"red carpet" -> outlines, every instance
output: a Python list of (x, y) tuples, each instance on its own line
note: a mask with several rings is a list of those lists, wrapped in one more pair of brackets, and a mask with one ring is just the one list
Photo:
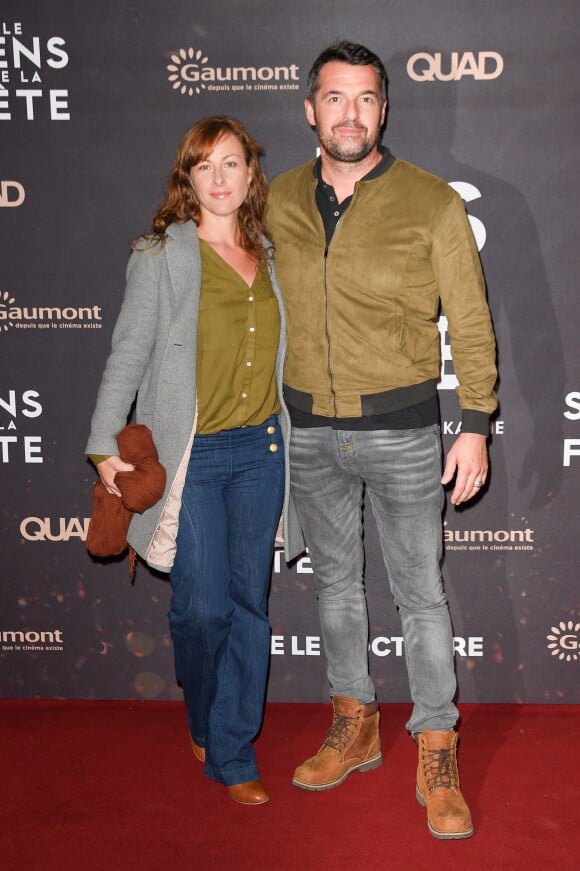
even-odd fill
[(464, 705), (460, 757), (463, 792), (471, 806), (476, 832), (471, 841), (437, 842), (426, 830), (425, 813), (414, 797), (415, 747), (404, 731), (408, 705), (382, 705), (383, 766), (373, 772), (353, 774), (340, 788), (317, 794), (296, 789), (290, 783), (294, 765), (317, 749), (329, 725), (329, 706), (269, 704), (257, 749), (262, 777), (272, 800), (261, 807), (241, 807), (230, 800), (224, 788), (205, 779), (188, 746), (182, 705), (171, 703), (24, 701), (0, 701), (2, 763), (0, 787), (0, 868), (18, 871), (103, 871), (107, 869), (202, 869), (359, 869), (395, 871), (498, 869), (555, 869), (569, 871), (580, 867), (579, 774), (580, 708), (569, 706)]

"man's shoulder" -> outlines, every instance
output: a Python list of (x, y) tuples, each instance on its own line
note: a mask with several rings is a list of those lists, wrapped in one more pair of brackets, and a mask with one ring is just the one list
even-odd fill
[(448, 201), (455, 195), (452, 187), (442, 178), (429, 171), (402, 158), (397, 158), (391, 169), (391, 173), (394, 169), (393, 175), (400, 183), (416, 189), (419, 188), (426, 194), (430, 194)]
[(280, 192), (294, 188), (314, 179), (313, 170), (315, 163), (314, 159), (279, 174), (270, 184), (270, 193), (275, 195)]

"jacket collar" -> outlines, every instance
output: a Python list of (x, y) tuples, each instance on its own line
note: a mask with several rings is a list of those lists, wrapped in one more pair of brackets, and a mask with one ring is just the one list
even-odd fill
[[(360, 181), (370, 181), (382, 175), (389, 170), (395, 161), (395, 158), (388, 147), (379, 145), (378, 150), (381, 156), (381, 159), (378, 164), (363, 177)], [(321, 172), (321, 160), (320, 156), (313, 161), (312, 169), (312, 173), (319, 183), (324, 184)]]

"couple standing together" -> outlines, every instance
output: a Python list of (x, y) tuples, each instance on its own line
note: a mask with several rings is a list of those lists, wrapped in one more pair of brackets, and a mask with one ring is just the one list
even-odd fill
[[(268, 592), (273, 544), (282, 511), (288, 561), (309, 547), (333, 706), (332, 725), (320, 750), (295, 770), (293, 784), (315, 792), (340, 785), (351, 772), (371, 770), (381, 764), (378, 703), (368, 667), (368, 620), (363, 578), (362, 505), (365, 488), (375, 517), (391, 591), (401, 618), (413, 710), (407, 728), (418, 746), (417, 800), (426, 806), (429, 830), (437, 838), (467, 838), (474, 830), (460, 790), (456, 757), (456, 691), (451, 624), (441, 576), (443, 485), (454, 481), (451, 502), (458, 506), (475, 496), (486, 483), (489, 415), (495, 409), (495, 346), (478, 255), (461, 198), (443, 181), (395, 156), (379, 143), (387, 106), (387, 75), (381, 60), (365, 47), (342, 41), (324, 50), (310, 69), (304, 110), (320, 141), (321, 157), (279, 176), (268, 189), (259, 162), (260, 149), (238, 121), (221, 115), (199, 121), (181, 140), (162, 207), (154, 214), (151, 232), (136, 242), (128, 265), (126, 291), (99, 393), (87, 448), (108, 491), (119, 496), (115, 474), (133, 468), (119, 457), (116, 441), (137, 395), (136, 420), (148, 426), (167, 474), (166, 494), (154, 507), (134, 517), (127, 540), (152, 567), (171, 573), (172, 595), (169, 622), (174, 645), (176, 676), (183, 688), (192, 750), (209, 777), (225, 785), (234, 800), (250, 805), (268, 801), (251, 744), (261, 726), (269, 657)], [(463, 427), (442, 465), (437, 389), (440, 367), (438, 316), (440, 301), (448, 318)]]

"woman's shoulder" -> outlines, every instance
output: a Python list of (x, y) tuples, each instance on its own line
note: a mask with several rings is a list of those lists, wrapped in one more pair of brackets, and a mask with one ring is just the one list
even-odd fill
[(174, 222), (168, 225), (166, 232), (167, 238), (176, 240), (177, 241), (189, 241), (199, 238), (196, 223), (190, 219), (182, 223)]
[(153, 234), (144, 234), (137, 238), (131, 245), (131, 249), (132, 253), (141, 254), (155, 254), (160, 253), (164, 246), (164, 239), (161, 238)]
[(146, 233), (138, 237), (131, 245), (132, 252), (153, 254), (157, 254), (161, 253), (170, 241), (183, 242), (191, 242), (198, 239), (197, 225), (191, 220), (181, 223), (174, 222), (168, 225), (164, 234)]

